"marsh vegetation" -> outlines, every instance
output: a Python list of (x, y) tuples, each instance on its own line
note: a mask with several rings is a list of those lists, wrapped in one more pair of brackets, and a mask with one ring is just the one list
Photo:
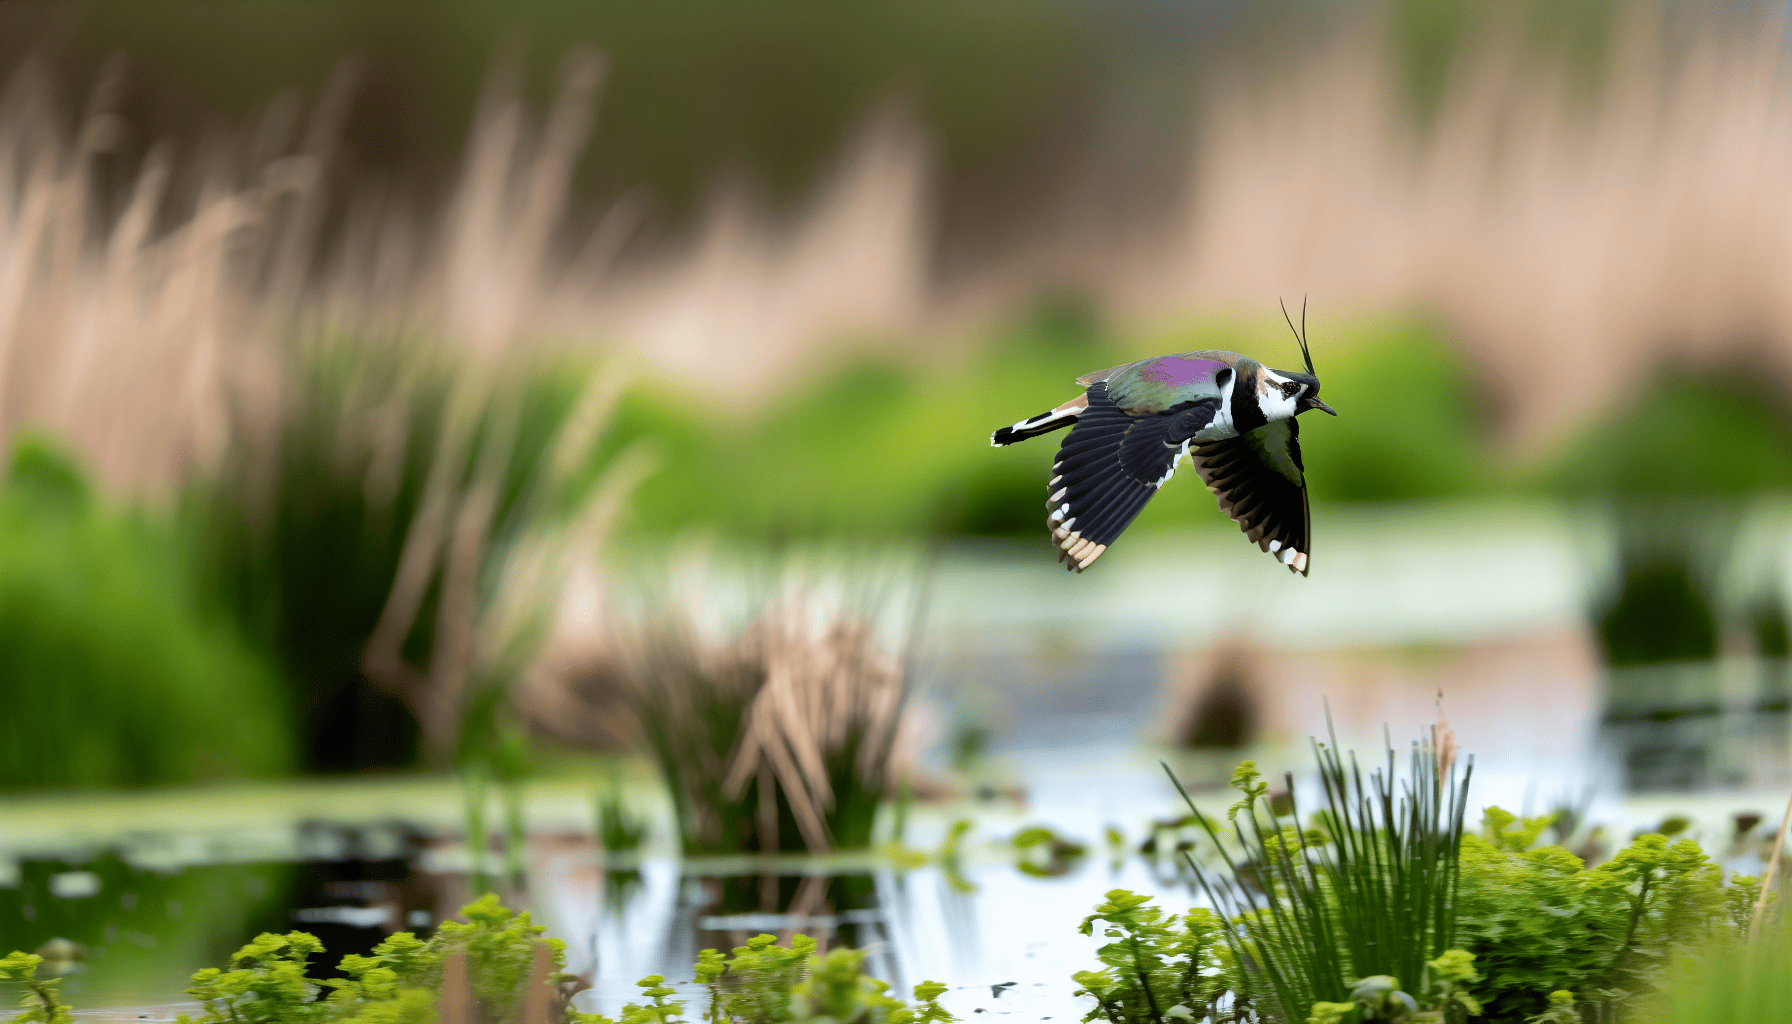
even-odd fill
[[(1419, 1), (1303, 25), (1239, 4), (1133, 22), (1080, 9), (825, 12), (743, 8), (696, 32), (653, 10), (541, 10), (535, 47), (497, 46), (498, 14), (447, 3), (438, 34), (389, 13), (170, 11), (164, 26), (119, 7), (15, 54), (37, 12), (0, 14), (0, 953), (0, 988), (20, 994), (24, 1022), (71, 1024), (70, 1006), (221, 1024), (945, 1022), (979, 1013), (1120, 1022), (1643, 1024), (1785, 1016), (1784, 795), (1792, 780), (1789, 343), (1784, 32), (1761, 12), (1680, 17)], [(1039, 499), (1050, 450), (990, 452), (991, 409), (1029, 410), (1081, 373), (1163, 351), (1290, 351), (1271, 298), (1312, 291), (1319, 360), (1343, 415), (1302, 437), (1319, 545), (1311, 581), (1266, 580), (1219, 545), (1232, 530), (1198, 488), (1173, 484), (1086, 580), (1051, 570)], [(784, 141), (765, 189), (697, 164)], [(193, 51), (260, 16), (271, 20), (214, 78)], [(875, 93), (899, 65), (921, 68), (933, 93)], [(140, 66), (89, 52), (118, 38), (144, 49)], [(229, 117), (198, 117), (210, 94), (229, 95)]]

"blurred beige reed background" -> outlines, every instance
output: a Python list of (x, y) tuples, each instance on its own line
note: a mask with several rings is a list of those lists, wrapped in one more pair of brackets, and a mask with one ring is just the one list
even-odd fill
[[(1669, 47), (1649, 14), (1635, 10), (1616, 30), (1603, 82), (1579, 89), (1513, 38), (1483, 40), (1456, 61), (1433, 118), (1415, 124), (1373, 26), (1345, 27), (1296, 65), (1245, 83), (1219, 75), (1202, 94), (1185, 186), (1149, 218), (1102, 218), (1099, 206), (1042, 210), (1032, 238), (945, 277), (935, 263), (937, 220), (925, 132), (894, 108), (873, 112), (826, 182), (794, 216), (772, 217), (738, 192), (721, 191), (681, 250), (619, 261), (643, 200), (625, 197), (584, 237), (569, 237), (564, 224), (569, 182), (598, 115), (604, 60), (583, 49), (566, 54), (550, 109), (528, 110), (502, 57), (477, 111), (456, 187), (427, 209), (392, 191), (329, 195), (328, 172), (342, 104), (356, 86), (352, 61), (305, 107), (290, 96), (189, 161), (155, 148), (123, 195), (101, 195), (92, 169), (122, 130), (113, 110), (125, 75), (116, 67), (97, 80), (77, 116), (62, 108), (43, 67), (26, 64), (0, 95), (0, 424), (46, 426), (66, 439), (118, 491), (166, 491), (255, 421), (232, 413), (278, 403), (280, 349), (323, 337), (407, 337), (460, 348), (485, 361), (555, 346), (593, 347), (688, 386), (694, 400), (751, 404), (846, 345), (950, 356), (977, 325), (1044, 287), (1083, 289), (1129, 325), (1161, 325), (1219, 309), (1262, 313), (1279, 296), (1309, 295), (1322, 317), (1367, 310), (1418, 310), (1440, 317), (1494, 394), (1508, 438), (1535, 440), (1594, 414), (1666, 354), (1719, 361), (1741, 354), (1784, 366), (1792, 333), (1792, 191), (1792, 107), (1778, 19), (1701, 30)], [(349, 203), (347, 227), (325, 244), (317, 225), (328, 202)]]

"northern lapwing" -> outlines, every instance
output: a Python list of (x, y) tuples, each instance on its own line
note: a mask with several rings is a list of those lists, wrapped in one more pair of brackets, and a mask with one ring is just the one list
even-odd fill
[(1276, 370), (1235, 352), (1210, 350), (1155, 357), (1078, 377), (1086, 391), (1056, 408), (993, 432), (991, 445), (999, 447), (1071, 426), (1053, 465), (1048, 488), (1048, 522), (1060, 561), (1079, 573), (1103, 554), (1188, 456), (1222, 508), (1254, 542), (1294, 572), (1307, 575), (1310, 555), (1310, 518), (1296, 416), (1313, 408), (1337, 415), (1318, 395), (1320, 388), (1305, 337), (1303, 308), (1302, 328), (1296, 332), (1306, 372)]

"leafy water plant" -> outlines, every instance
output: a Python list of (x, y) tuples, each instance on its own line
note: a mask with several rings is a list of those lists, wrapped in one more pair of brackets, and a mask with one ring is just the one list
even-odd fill
[[(794, 934), (788, 946), (780, 946), (773, 935), (760, 934), (725, 958), (717, 949), (702, 950), (695, 965), (696, 981), (708, 990), (710, 1006), (702, 1019), (707, 1024), (950, 1024), (957, 1019), (935, 1002), (947, 987), (927, 980), (915, 986), (913, 1006), (888, 994), (888, 983), (863, 973), (864, 950), (839, 948), (820, 955), (814, 937)], [(668, 1000), (674, 993), (661, 976), (648, 976), (637, 983), (651, 1002), (627, 1004), (616, 1021), (601, 1015), (582, 1015), (579, 1024), (685, 1024), (684, 1004)]]
[(1460, 851), (1471, 762), (1462, 772), (1430, 742), (1414, 743), (1405, 784), (1396, 781), (1396, 754), (1389, 744), (1386, 765), (1364, 776), (1353, 754), (1346, 762), (1333, 735), (1331, 744), (1312, 743), (1326, 803), (1303, 829), (1292, 776), (1285, 777), (1286, 796), (1272, 801), (1254, 761), (1241, 762), (1232, 780), (1242, 797), (1226, 812), (1238, 844), (1235, 854), (1221, 838), (1221, 827), (1199, 810), (1170, 773), (1191, 812), (1227, 865), (1227, 876), (1219, 877), (1183, 853), (1204, 892), (1235, 926), (1222, 932), (1238, 967), (1240, 991), (1285, 1019), (1302, 1020), (1317, 1003), (1357, 1003), (1362, 980), (1379, 975), (1415, 986), (1402, 992), (1410, 999), (1428, 997), (1434, 986), (1435, 962), (1455, 948)]
[(1024, 829), (1015, 835), (1012, 842), (1018, 856), (1016, 866), (1022, 873), (1038, 877), (1054, 877), (1066, 874), (1081, 861), (1088, 851), (1086, 844), (1063, 837), (1048, 827), (1035, 826)]
[(73, 1024), (73, 1017), (69, 1007), (60, 999), (60, 979), (39, 979), (36, 972), (44, 960), (41, 956), (16, 951), (0, 960), (0, 981), (12, 981), (24, 983), (25, 992), (20, 1004), (22, 1012), (13, 1018), (13, 1024)]
[(511, 1020), (529, 1000), (529, 985), (541, 961), (558, 1013), (577, 1020), (566, 1006), (565, 988), (577, 979), (558, 971), (564, 964), (564, 942), (543, 936), (543, 927), (532, 923), (528, 914), (509, 911), (491, 894), (461, 909), (468, 922), (444, 921), (427, 942), (406, 931), (393, 934), (366, 956), (348, 955), (339, 963), (345, 978), (318, 981), (307, 975), (310, 958), (323, 952), (322, 944), (309, 933), (262, 934), (233, 954), (226, 969), (207, 968), (195, 973), (186, 992), (204, 1007), (198, 1018), (179, 1017), (183, 1024), (434, 1024), (437, 997), (453, 964), (463, 965), (464, 987), (493, 1020)]
[(1726, 885), (1722, 871), (1691, 839), (1674, 841), (1655, 833), (1640, 835), (1607, 862), (1591, 868), (1560, 845), (1532, 849), (1542, 818), (1523, 822), (1497, 807), (1486, 810), (1486, 836), (1465, 835), (1462, 843), (1461, 880), (1456, 909), (1458, 944), (1475, 955), (1483, 977), (1472, 989), (1483, 1004), (1488, 1024), (1519, 1024), (1570, 1006), (1609, 1016), (1660, 985), (1664, 966), (1689, 949), (1745, 933), (1761, 887), (1758, 878), (1736, 875)]
[[(1085, 1022), (1105, 1019), (1116, 1024), (1173, 1019), (1219, 1018), (1222, 998), (1238, 989), (1237, 976), (1222, 933), (1222, 921), (1208, 909), (1196, 908), (1181, 916), (1165, 914), (1145, 896), (1117, 888), (1081, 923), (1080, 932), (1091, 936), (1098, 922), (1104, 922), (1102, 934), (1112, 940), (1097, 950), (1103, 969), (1076, 973), (1072, 978), (1081, 986), (1075, 994), (1094, 996), (1098, 1005), (1083, 1018)], [(1247, 1008), (1237, 1001), (1228, 1010), (1236, 1016)]]

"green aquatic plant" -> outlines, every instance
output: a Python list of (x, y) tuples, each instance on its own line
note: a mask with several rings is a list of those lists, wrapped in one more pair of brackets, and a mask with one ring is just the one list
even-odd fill
[(1221, 826), (1200, 811), (1170, 772), (1189, 810), (1223, 858), (1229, 876), (1219, 876), (1183, 853), (1201, 888), (1236, 926), (1223, 932), (1242, 973), (1240, 984), (1287, 1019), (1302, 1019), (1317, 1002), (1348, 1003), (1360, 979), (1379, 975), (1429, 983), (1434, 961), (1456, 947), (1456, 900), (1470, 764), (1459, 774), (1453, 760), (1428, 742), (1414, 744), (1405, 783), (1397, 781), (1395, 750), (1388, 746), (1386, 766), (1364, 774), (1354, 758), (1340, 755), (1334, 735), (1331, 745), (1312, 743), (1326, 804), (1303, 830), (1291, 775), (1285, 779), (1287, 796), (1272, 800), (1254, 762), (1244, 761), (1231, 781), (1241, 796), (1225, 814), (1236, 837), (1236, 853), (1222, 839)]
[(41, 956), (16, 951), (0, 960), (0, 981), (21, 982), (26, 989), (20, 1004), (22, 1012), (12, 1018), (13, 1024), (74, 1024), (71, 1010), (62, 1000), (60, 994), (60, 979), (39, 979), (36, 972), (44, 960)]
[(978, 887), (963, 874), (963, 853), (962, 848), (964, 839), (976, 826), (970, 818), (960, 818), (949, 827), (937, 856), (937, 860), (948, 883), (955, 891), (967, 893), (976, 891)]
[[(935, 1001), (947, 988), (939, 982), (925, 981), (915, 986), (913, 1006), (888, 994), (888, 984), (863, 972), (864, 950), (841, 948), (820, 955), (814, 937), (794, 934), (788, 946), (779, 946), (774, 936), (761, 933), (726, 957), (716, 949), (702, 950), (695, 965), (695, 980), (709, 992), (709, 1007), (702, 1019), (707, 1024), (949, 1024), (957, 1020)], [(683, 1004), (669, 999), (675, 992), (657, 974), (637, 982), (651, 1002), (626, 1004), (617, 1020), (599, 1015), (583, 1015), (580, 1024), (685, 1024)]]
[[(297, 931), (283, 935), (265, 932), (232, 955), (228, 969), (205, 968), (194, 974), (185, 993), (201, 1003), (205, 1011), (199, 1021), (238, 1024), (312, 1024), (330, 1019), (331, 1004), (315, 1000), (320, 986), (306, 975), (309, 957), (323, 951), (322, 943), (312, 935)], [(189, 1024), (193, 1019), (181, 1014), (178, 1024)]]
[(1475, 955), (1483, 978), (1471, 988), (1491, 1024), (1517, 1024), (1558, 1011), (1556, 992), (1568, 993), (1574, 1006), (1609, 1014), (1659, 985), (1665, 965), (1681, 952), (1715, 939), (1745, 933), (1761, 882), (1750, 876), (1733, 876), (1726, 885), (1720, 868), (1691, 840), (1672, 841), (1659, 834), (1643, 834), (1605, 863), (1589, 869), (1579, 857), (1559, 846), (1530, 847), (1540, 829), (1510, 827), (1518, 819), (1497, 807), (1487, 809), (1488, 835), (1463, 837), (1457, 907), (1457, 942)]
[[(1086, 1022), (1104, 1019), (1117, 1024), (1201, 1019), (1219, 1014), (1222, 996), (1240, 989), (1222, 934), (1222, 921), (1208, 909), (1195, 908), (1180, 916), (1166, 915), (1145, 896), (1117, 888), (1081, 923), (1080, 933), (1091, 936), (1100, 921), (1103, 935), (1112, 940), (1096, 951), (1103, 968), (1072, 975), (1080, 987), (1075, 994), (1093, 996), (1098, 1006), (1083, 1017)], [(1236, 1014), (1245, 1008), (1235, 1004), (1230, 1011)]]
[(466, 922), (444, 921), (427, 942), (408, 932), (395, 932), (366, 955), (347, 955), (339, 963), (343, 978), (316, 980), (307, 973), (310, 960), (324, 951), (321, 942), (308, 933), (262, 934), (236, 952), (225, 969), (207, 968), (195, 973), (186, 992), (201, 1003), (204, 1012), (196, 1018), (180, 1017), (180, 1024), (428, 1024), (436, 1019), (435, 1003), (451, 961), (465, 963), (465, 988), (492, 1019), (514, 1020), (527, 999), (528, 987), (545, 953), (548, 985), (561, 1015), (578, 1024), (585, 1018), (566, 1007), (566, 988), (577, 979), (563, 972), (564, 942), (543, 936), (544, 927), (532, 923), (529, 914), (510, 911), (492, 894), (462, 908)]
[(1235, 953), (1234, 933), (1254, 923), (1242, 916), (1226, 922), (1205, 908), (1194, 908), (1181, 917), (1167, 916), (1146, 896), (1115, 889), (1080, 926), (1084, 935), (1092, 934), (1096, 922), (1104, 922), (1103, 935), (1112, 940), (1097, 951), (1103, 969), (1074, 974), (1079, 994), (1095, 998), (1097, 1005), (1084, 1016), (1084, 1022), (1103, 1020), (1116, 1024), (1154, 1024), (1202, 1020), (1240, 1024), (1302, 1020), (1312, 1024), (1358, 1024), (1397, 1020), (1410, 1024), (1461, 1024), (1482, 1011), (1471, 989), (1479, 979), (1472, 953), (1452, 949), (1425, 964), (1417, 986), (1409, 991), (1396, 976), (1381, 974), (1353, 979), (1343, 1000), (1318, 1000), (1292, 1014), (1270, 992), (1268, 1001), (1257, 994), (1256, 969)]
[(642, 996), (650, 1001), (643, 1003), (628, 1003), (623, 1007), (620, 1018), (614, 1021), (599, 1014), (588, 1015), (580, 1014), (581, 1024), (686, 1024), (683, 1017), (684, 1003), (668, 1000), (675, 993), (674, 989), (664, 984), (664, 976), (650, 975), (639, 980), (636, 984), (642, 990)]
[(1037, 877), (1054, 877), (1066, 874), (1076, 866), (1088, 852), (1087, 845), (1061, 836), (1046, 826), (1033, 826), (1018, 832), (1011, 841), (1018, 855), (1016, 867), (1023, 873)]

